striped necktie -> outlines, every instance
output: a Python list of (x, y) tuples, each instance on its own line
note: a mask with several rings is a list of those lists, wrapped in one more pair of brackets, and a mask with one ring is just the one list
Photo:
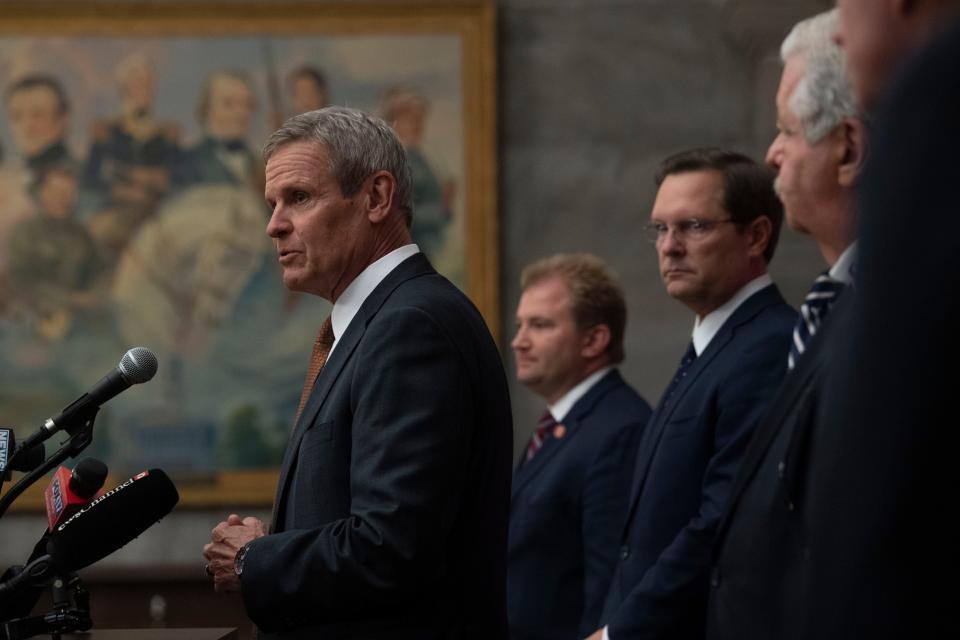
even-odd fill
[(531, 436), (526, 453), (526, 461), (529, 462), (540, 449), (547, 438), (558, 424), (548, 409), (540, 418), (537, 427)]
[(793, 370), (800, 357), (805, 351), (811, 340), (821, 326), (829, 311), (844, 287), (844, 283), (831, 277), (828, 271), (824, 271), (815, 281), (800, 308), (800, 314), (794, 329), (792, 342), (788, 360), (788, 370)]
[(328, 316), (320, 328), (314, 344), (308, 369), (305, 379), (298, 408), (294, 422), (296, 424), (311, 393), (317, 378), (331, 350), (335, 339), (330, 315)]

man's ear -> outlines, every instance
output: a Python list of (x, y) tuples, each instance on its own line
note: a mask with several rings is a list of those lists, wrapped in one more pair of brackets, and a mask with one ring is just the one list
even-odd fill
[(366, 210), (369, 221), (375, 224), (383, 221), (391, 213), (396, 186), (395, 178), (389, 172), (381, 171), (367, 179), (364, 191), (366, 198)]
[(838, 132), (840, 149), (839, 153), (840, 157), (837, 179), (841, 187), (852, 188), (862, 169), (866, 156), (866, 144), (867, 138), (865, 128), (861, 120), (857, 118), (845, 118), (838, 127)]
[(748, 254), (753, 257), (763, 257), (769, 244), (772, 240), (773, 228), (773, 224), (770, 218), (766, 215), (760, 215), (750, 223), (745, 232), (749, 234), (749, 243)]
[(581, 352), (582, 356), (589, 359), (595, 358), (607, 351), (611, 340), (611, 332), (609, 326), (602, 324), (594, 326), (587, 330)]

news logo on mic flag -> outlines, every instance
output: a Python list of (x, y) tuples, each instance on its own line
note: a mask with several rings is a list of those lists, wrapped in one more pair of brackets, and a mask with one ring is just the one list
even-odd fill
[(9, 458), (10, 452), (10, 445), (11, 431), (8, 429), (0, 429), (0, 476), (5, 472)]
[(48, 531), (52, 531), (60, 524), (67, 520), (80, 509), (88, 505), (104, 485), (108, 471), (106, 464), (94, 458), (84, 458), (71, 470), (62, 466), (58, 468), (44, 493), (48, 522)]

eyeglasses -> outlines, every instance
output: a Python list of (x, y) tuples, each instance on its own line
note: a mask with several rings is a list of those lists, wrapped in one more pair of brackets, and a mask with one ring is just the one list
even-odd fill
[(726, 223), (733, 223), (732, 219), (714, 220), (703, 220), (693, 218), (684, 220), (671, 225), (661, 222), (654, 222), (647, 224), (644, 228), (646, 237), (650, 242), (655, 244), (667, 237), (668, 232), (672, 229), (675, 237), (679, 240), (697, 240), (706, 237), (715, 226)]

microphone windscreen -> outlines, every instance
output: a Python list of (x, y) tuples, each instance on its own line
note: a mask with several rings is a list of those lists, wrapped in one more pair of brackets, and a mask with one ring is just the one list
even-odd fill
[(71, 491), (79, 497), (88, 500), (92, 498), (104, 485), (108, 472), (106, 464), (99, 460), (92, 458), (85, 458), (80, 460), (73, 470), (69, 483)]
[(57, 569), (62, 572), (72, 572), (93, 564), (127, 544), (169, 513), (179, 500), (179, 494), (166, 473), (159, 469), (153, 469), (139, 474), (101, 495), (54, 530), (51, 534), (47, 544), (47, 549)]
[(150, 349), (143, 347), (134, 347), (125, 353), (117, 367), (126, 381), (130, 384), (139, 384), (151, 380), (158, 370), (158, 362), (156, 356)]

